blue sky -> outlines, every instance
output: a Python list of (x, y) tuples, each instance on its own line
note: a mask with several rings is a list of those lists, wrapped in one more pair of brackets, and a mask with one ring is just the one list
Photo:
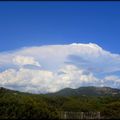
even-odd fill
[(0, 86), (22, 91), (29, 92), (37, 93), (54, 92), (67, 87), (76, 88), (83, 86), (105, 86), (112, 87), (120, 89), (120, 25), (120, 2), (0, 2)]
[(119, 45), (120, 43), (120, 34), (119, 30), (120, 26), (120, 2), (0, 2), (0, 51), (3, 51), (15, 49), (26, 46), (40, 45), (51, 44), (64, 44), (76, 42), (85, 43), (93, 42), (103, 47), (103, 48), (112, 52), (119, 53), (120, 49)]

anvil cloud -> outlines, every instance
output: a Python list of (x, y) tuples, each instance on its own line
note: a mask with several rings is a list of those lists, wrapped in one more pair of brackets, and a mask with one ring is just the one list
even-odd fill
[(101, 48), (99, 45), (91, 43), (87, 44), (73, 43), (72, 44), (62, 45), (52, 45), (38, 46), (26, 47), (16, 50), (5, 52), (1, 52), (0, 55), (0, 86), (1, 86), (27, 92), (39, 93), (54, 92), (66, 87), (76, 88), (82, 86), (87, 86), (91, 85), (96, 86), (107, 86), (119, 88), (120, 86), (120, 76), (113, 73), (118, 72), (120, 71), (120, 55), (118, 54), (114, 54)]

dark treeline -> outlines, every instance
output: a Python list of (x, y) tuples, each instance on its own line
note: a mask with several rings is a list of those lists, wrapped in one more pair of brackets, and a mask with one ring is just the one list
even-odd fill
[(39, 95), (29, 94), (25, 93), (17, 92), (0, 91), (0, 119), (42, 119), (46, 118), (47, 119), (59, 119), (59, 111), (71, 111), (76, 112), (78, 111), (85, 112), (94, 111), (92, 112), (100, 111), (101, 115), (104, 119), (109, 119), (107, 118), (114, 119), (119, 119), (120, 117), (120, 97), (118, 96), (114, 97), (110, 96), (72, 96), (67, 97), (57, 96)]

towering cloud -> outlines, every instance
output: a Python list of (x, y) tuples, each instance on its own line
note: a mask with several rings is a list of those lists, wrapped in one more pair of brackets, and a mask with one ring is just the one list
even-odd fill
[(76, 88), (80, 86), (86, 86), (90, 85), (103, 86), (119, 87), (119, 83), (120, 78), (119, 75), (114, 75), (116, 71), (117, 72), (120, 71), (120, 55), (111, 53), (110, 52), (103, 49), (99, 46), (95, 44), (91, 43), (87, 44), (83, 44), (73, 43), (74, 44), (62, 45), (55, 45), (37, 46), (24, 48), (10, 52), (6, 52), (0, 53), (0, 66), (1, 70), (0, 75), (0, 86), (2, 86), (6, 87), (23, 91), (32, 92), (37, 92), (35, 93), (42, 92), (52, 92), (57, 91), (63, 88), (68, 87)]

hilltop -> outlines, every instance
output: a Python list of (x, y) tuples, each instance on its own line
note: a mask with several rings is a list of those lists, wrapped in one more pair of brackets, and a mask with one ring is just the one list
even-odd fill
[(89, 86), (87, 87), (80, 87), (76, 89), (68, 88), (66, 88), (54, 93), (50, 93), (47, 95), (54, 96), (113, 96), (120, 95), (120, 89), (113, 88), (107, 87), (99, 87)]

